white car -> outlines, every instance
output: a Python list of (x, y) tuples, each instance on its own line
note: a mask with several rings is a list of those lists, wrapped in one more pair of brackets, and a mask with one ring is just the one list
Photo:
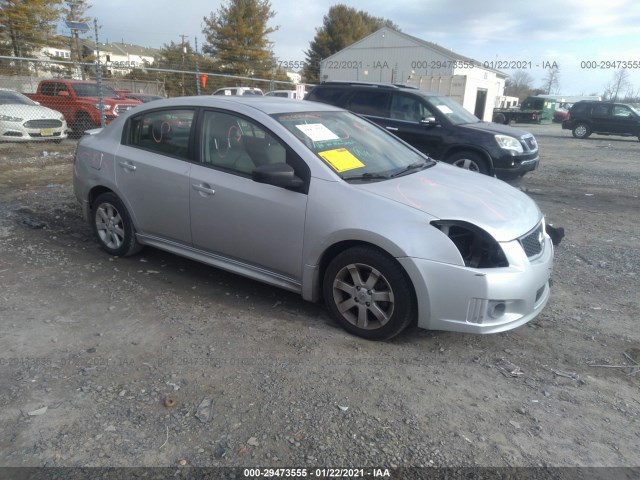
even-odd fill
[(239, 96), (245, 95), (260, 96), (264, 95), (262, 90), (258, 88), (254, 87), (224, 87), (226, 88), (221, 88), (215, 91), (213, 95)]
[(266, 93), (265, 96), (271, 96), (285, 98), (303, 100), (307, 92), (298, 93), (296, 90), (274, 90)]
[(58, 143), (67, 137), (67, 124), (62, 113), (40, 105), (22, 94), (12, 90), (0, 88), (0, 141), (24, 142), (29, 141), (53, 141)]

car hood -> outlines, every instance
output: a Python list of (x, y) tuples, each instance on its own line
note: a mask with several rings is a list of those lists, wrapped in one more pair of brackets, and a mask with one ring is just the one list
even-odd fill
[(357, 187), (369, 192), (420, 210), (436, 219), (464, 221), (482, 228), (499, 241), (509, 241), (520, 237), (534, 228), (543, 216), (534, 201), (525, 194), (502, 181), (488, 176), (468, 171), (442, 163), (438, 163), (432, 167), (422, 171), (385, 181), (357, 185)]
[(519, 138), (530, 133), (526, 131), (515, 128), (510, 126), (497, 123), (483, 122), (479, 122), (475, 123), (472, 123), (460, 125), (462, 127), (485, 132), (493, 134), (499, 134), (508, 135), (514, 137)]
[(63, 120), (63, 115), (59, 112), (43, 106), (35, 105), (13, 104), (6, 104), (4, 105), (0, 105), (0, 114), (21, 118), (25, 120), (48, 119), (58, 119)]

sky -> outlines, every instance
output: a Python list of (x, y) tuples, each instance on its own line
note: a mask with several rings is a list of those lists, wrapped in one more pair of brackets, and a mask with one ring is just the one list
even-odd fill
[[(640, 3), (636, 0), (538, 0), (534, 2), (509, 0), (371, 0), (358, 2), (347, 0), (319, 0), (304, 2), (288, 0), (271, 0), (272, 10), (277, 13), (268, 25), (279, 29), (268, 37), (279, 61), (303, 61), (308, 48), (331, 6), (340, 3), (392, 21), (405, 33), (436, 44), (481, 62), (521, 62), (534, 80), (533, 87), (540, 87), (547, 73), (543, 66), (557, 64), (559, 68), (559, 93), (565, 95), (582, 95), (601, 94), (613, 79), (615, 68), (627, 62), (630, 83), (640, 95)], [(202, 32), (203, 18), (218, 10), (223, 1), (183, 0), (88, 0), (91, 7), (86, 13), (89, 17), (98, 19), (100, 42), (123, 42), (160, 49), (164, 44), (181, 43), (182, 34), (193, 47), (196, 37), (200, 49), (204, 40)], [(500, 69), (508, 74), (516, 70)]]

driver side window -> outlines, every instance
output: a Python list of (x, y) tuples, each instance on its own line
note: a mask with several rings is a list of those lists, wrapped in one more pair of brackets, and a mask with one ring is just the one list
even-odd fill
[(391, 111), (391, 118), (413, 122), (420, 122), (424, 117), (429, 116), (419, 99), (403, 95), (396, 94), (392, 96)]
[(284, 146), (258, 125), (244, 118), (226, 113), (211, 111), (205, 111), (203, 118), (200, 145), (200, 163), (239, 174), (250, 175), (254, 168), (261, 165), (286, 162), (286, 151)]

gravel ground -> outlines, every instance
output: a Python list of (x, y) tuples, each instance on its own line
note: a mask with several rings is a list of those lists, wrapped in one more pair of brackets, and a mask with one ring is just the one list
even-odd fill
[(47, 146), (0, 144), (0, 466), (119, 466), (330, 467), (434, 467), (640, 466), (640, 367), (640, 298), (640, 143), (636, 139), (598, 136), (578, 141), (557, 125), (524, 127), (535, 134), (541, 147), (542, 165), (515, 185), (534, 197), (553, 225), (565, 227), (567, 236), (557, 248), (552, 299), (535, 321), (508, 333), (486, 336), (411, 330), (388, 342), (371, 342), (349, 335), (330, 319), (323, 306), (305, 302), (298, 296), (149, 248), (130, 258), (111, 258), (98, 248), (72, 194), (71, 177), (74, 141)]

